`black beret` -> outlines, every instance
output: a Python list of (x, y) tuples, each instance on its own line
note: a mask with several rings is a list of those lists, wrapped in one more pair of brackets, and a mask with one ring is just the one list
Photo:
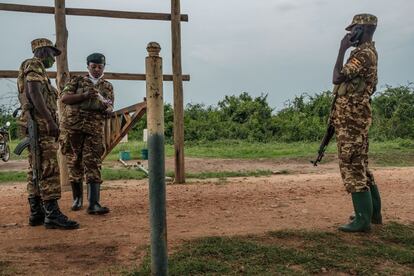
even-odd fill
[(99, 53), (92, 53), (94, 54), (90, 54), (87, 58), (87, 64), (89, 64), (91, 62), (97, 64), (106, 64), (105, 57), (103, 54)]

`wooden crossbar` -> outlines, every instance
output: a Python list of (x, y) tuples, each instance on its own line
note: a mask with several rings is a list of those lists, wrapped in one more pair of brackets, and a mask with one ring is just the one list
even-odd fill
[[(96, 9), (65, 8), (66, 15), (80, 16), (84, 16), (105, 17), (110, 18), (133, 19), (148, 20), (171, 21), (171, 14), (163, 13), (138, 12), (126, 11), (104, 10)], [(55, 14), (55, 8), (47, 6), (36, 6), (30, 5), (12, 4), (0, 3), (0, 10), (6, 11), (23, 12), (36, 13), (51, 14)], [(180, 19), (184, 22), (188, 22), (188, 15), (183, 14)]]
[[(134, 80), (145, 81), (146, 79), (146, 75), (144, 74), (118, 73), (112, 72), (105, 72), (105, 79), (118, 80)], [(18, 74), (18, 71), (14, 70), (0, 70), (0, 78), (17, 78)], [(71, 71), (70, 74), (73, 75), (84, 75), (89, 74), (85, 71)], [(164, 81), (173, 81), (173, 75), (164, 75), (163, 78)], [(52, 72), (47, 72), (49, 77), (52, 78), (56, 78), (57, 74), (56, 72), (50, 71)], [(182, 75), (183, 81), (190, 81), (190, 75)]]

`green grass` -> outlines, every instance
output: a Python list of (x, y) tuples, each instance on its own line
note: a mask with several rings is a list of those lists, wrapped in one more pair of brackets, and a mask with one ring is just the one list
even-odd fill
[[(202, 179), (217, 178), (238, 177), (249, 177), (253, 176), (255, 177), (272, 175), (272, 171), (268, 170), (258, 170), (254, 171), (223, 171), (211, 172), (191, 173), (187, 173), (186, 176), (188, 178)], [(167, 175), (172, 177), (175, 175), (172, 173), (167, 173)]]
[[(187, 157), (210, 158), (243, 159), (295, 159), (299, 161), (307, 161), (310, 159), (315, 158), (319, 147), (319, 142), (307, 142), (285, 143), (274, 142), (270, 143), (251, 143), (244, 141), (217, 141), (213, 142), (187, 143), (185, 147), (185, 153)], [(378, 166), (414, 166), (414, 141), (399, 139), (397, 140), (380, 142), (378, 141), (372, 141), (370, 145), (370, 157), (372, 163)], [(140, 159), (140, 151), (145, 145), (141, 142), (132, 141), (126, 144), (120, 144), (113, 150), (107, 158), (107, 160), (118, 160), (120, 150), (129, 150), (133, 159)], [(327, 155), (324, 160), (325, 162), (334, 159), (336, 155), (336, 142), (332, 141), (327, 150)], [(165, 149), (167, 157), (173, 157), (174, 150), (172, 145), (166, 145)]]
[[(210, 158), (243, 159), (296, 159), (300, 161), (306, 161), (315, 157), (319, 146), (319, 142), (306, 142), (284, 143), (277, 142), (265, 143), (252, 143), (244, 141), (215, 141), (213, 142), (187, 143), (185, 147), (185, 153), (187, 157)], [(398, 140), (380, 142), (375, 140), (370, 143), (370, 158), (373, 163), (378, 166), (414, 166), (414, 140), (396, 139)], [(141, 154), (140, 152), (145, 146), (143, 142), (135, 141), (131, 141), (127, 143), (117, 145), (111, 153), (107, 156), (106, 160), (113, 161), (119, 160), (119, 151), (129, 150), (132, 159), (140, 159)], [(328, 148), (325, 161), (332, 160), (336, 155), (336, 144), (333, 140)], [(173, 145), (165, 145), (166, 157), (174, 157), (174, 150)], [(27, 157), (27, 151), (24, 151), (21, 157), (12, 154), (11, 159), (23, 159)], [(17, 143), (16, 139), (10, 145), (13, 151)]]
[[(186, 242), (175, 250), (169, 257), (169, 275), (304, 275), (326, 273), (333, 275), (340, 273), (355, 275), (413, 275), (414, 269), (414, 225), (403, 225), (395, 223), (391, 223), (375, 230), (370, 234), (347, 234), (336, 232), (298, 231), (289, 230), (273, 232), (260, 236), (226, 237), (211, 237)], [(143, 275), (150, 275), (150, 262), (148, 254), (140, 268), (125, 274), (134, 276)]]
[[(193, 143), (187, 143), (185, 153), (187, 157), (210, 158), (247, 159), (270, 159), (281, 160), (285, 159), (288, 163), (290, 159), (306, 162), (315, 157), (319, 144), (315, 142), (281, 143), (251, 143), (243, 141), (217, 141), (215, 142)], [(373, 165), (378, 166), (414, 166), (414, 140), (399, 140), (380, 142), (372, 142), (370, 145), (370, 160)], [(231, 171), (225, 172), (203, 172), (195, 174), (191, 173), (187, 174), (187, 178), (196, 178), (200, 179), (213, 178), (260, 176), (270, 175), (271, 171), (249, 171), (245, 172)], [(143, 179), (145, 176), (142, 172), (133, 170), (104, 168), (102, 173), (105, 180), (131, 179)], [(119, 151), (124, 150), (129, 150), (133, 159), (139, 159), (141, 150), (144, 146), (143, 142), (132, 141), (127, 143), (118, 145), (108, 156), (106, 160), (110, 160), (114, 161), (119, 159)], [(25, 181), (26, 176), (24, 172), (0, 172), (0, 182)], [(334, 140), (328, 148), (326, 157), (323, 162), (327, 162), (333, 160), (336, 154), (336, 146)], [(171, 158), (174, 153), (173, 145), (166, 145), (166, 155)], [(27, 158), (27, 151), (26, 150), (20, 158), (12, 154), (11, 159), (17, 159)], [(16, 139), (11, 145), (12, 150), (17, 145)], [(167, 173), (168, 176), (173, 176), (172, 173)]]
[(0, 183), (9, 182), (21, 182), (26, 181), (26, 172), (16, 171), (0, 171)]
[[(254, 171), (225, 171), (211, 172), (191, 173), (187, 173), (186, 177), (190, 179), (192, 178), (197, 179), (221, 178), (233, 177), (268, 176), (273, 173), (269, 170), (258, 170)], [(138, 180), (143, 179), (148, 177), (142, 172), (134, 169), (121, 169), (103, 168), (102, 173), (101, 171), (103, 180), (107, 181), (116, 180)], [(0, 171), (0, 183), (9, 182), (21, 182), (26, 181), (26, 172), (16, 171)], [(174, 172), (167, 172), (165, 176), (174, 177)]]
[(10, 262), (2, 261), (0, 259), (0, 276), (9, 276), (13, 275), (22, 274), (20, 273), (22, 272), (18, 273), (19, 271), (14, 267), (10, 265)]

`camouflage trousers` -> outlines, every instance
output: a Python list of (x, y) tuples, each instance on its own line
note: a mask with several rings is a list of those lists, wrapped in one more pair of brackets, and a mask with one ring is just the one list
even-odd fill
[(336, 135), (338, 151), (340, 173), (345, 187), (348, 193), (351, 193), (367, 191), (371, 185), (375, 185), (374, 177), (368, 166), (368, 152), (369, 148), (368, 133), (359, 135), (353, 139), (348, 139), (353, 135), (344, 135), (344, 130), (337, 130)]
[(33, 175), (33, 171), (32, 154), (29, 147), (29, 167), (27, 175), (27, 179), (28, 183), (27, 188), (29, 198), (40, 196), (44, 200), (60, 199), (61, 195), (60, 176), (59, 171), (59, 167), (57, 159), (58, 144), (55, 139), (56, 138), (44, 135), (40, 135), (39, 143), (40, 159), (39, 185), (38, 189), (34, 184), (32, 179)]
[(82, 183), (85, 175), (86, 183), (102, 183), (101, 175), (100, 171), (102, 162), (102, 156), (104, 152), (103, 139), (103, 135), (99, 131), (94, 135), (80, 131), (69, 130), (65, 135), (62, 141), (62, 153), (66, 154), (69, 173), (69, 183)]

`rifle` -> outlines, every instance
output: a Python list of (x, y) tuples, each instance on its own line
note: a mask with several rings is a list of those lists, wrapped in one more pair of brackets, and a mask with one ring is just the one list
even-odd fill
[(31, 152), (32, 166), (33, 176), (32, 174), (32, 179), (35, 189), (39, 189), (39, 184), (41, 168), (40, 157), (40, 150), (38, 142), (39, 140), (38, 131), (38, 127), (37, 122), (33, 119), (32, 110), (29, 112), (27, 112), (27, 116), (28, 136), (19, 143), (16, 147), (14, 151), (15, 154), (20, 156), (24, 149), (29, 148)]
[(316, 167), (321, 161), (325, 154), (325, 152), (328, 146), (331, 139), (335, 133), (335, 129), (333, 125), (330, 123), (329, 122), (327, 130), (323, 138), (320, 146), (318, 151), (318, 155), (315, 161), (311, 161), (312, 164)]
[(331, 105), (330, 116), (329, 120), (328, 121), (328, 125), (327, 130), (322, 140), (318, 151), (318, 155), (315, 161), (310, 161), (315, 167), (321, 162), (323, 157), (324, 157), (325, 153), (330, 141), (334, 135), (335, 133), (335, 128), (332, 123), (332, 117), (335, 105), (336, 99), (337, 99), (339, 86), (335, 85), (333, 90), (334, 98)]

